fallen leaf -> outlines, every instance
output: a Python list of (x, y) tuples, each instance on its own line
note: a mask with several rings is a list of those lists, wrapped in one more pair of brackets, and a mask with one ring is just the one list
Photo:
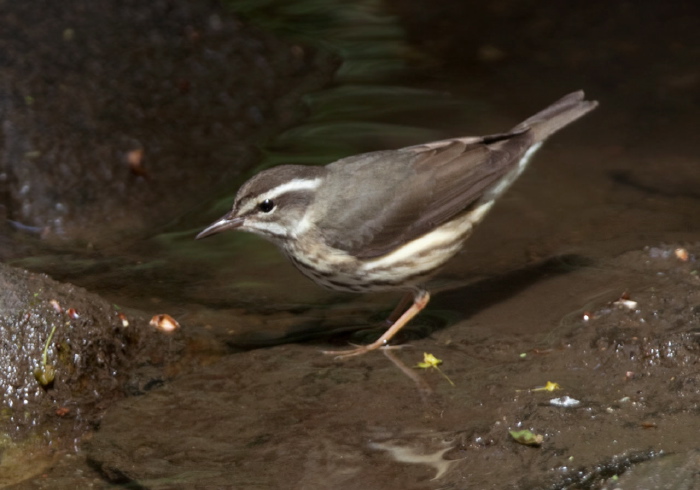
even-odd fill
[(432, 354), (428, 353), (424, 353), (424, 357), (423, 361), (418, 363), (415, 367), (422, 369), (435, 369), (453, 386), (455, 386), (454, 382), (438, 367), (443, 361), (437, 358)]
[(561, 386), (557, 383), (549, 381), (548, 381), (545, 386), (532, 389), (531, 391), (536, 392), (545, 391), (552, 392), (556, 390), (560, 390)]
[(529, 430), (521, 430), (519, 431), (509, 431), (512, 438), (517, 442), (524, 445), (537, 446), (541, 445), (544, 440), (544, 436), (534, 433)]

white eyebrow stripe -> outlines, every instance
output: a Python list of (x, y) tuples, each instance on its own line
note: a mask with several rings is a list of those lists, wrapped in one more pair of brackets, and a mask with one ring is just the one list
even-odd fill
[(321, 180), (319, 177), (314, 179), (294, 179), (278, 186), (270, 190), (261, 196), (262, 199), (274, 199), (288, 192), (304, 190), (314, 190), (319, 187)]
[(260, 195), (259, 195), (257, 199), (249, 201), (239, 212), (239, 215), (250, 211), (261, 202), (267, 199), (273, 200), (286, 193), (291, 192), (317, 189), (321, 183), (321, 178), (307, 179), (301, 179), (297, 178), (279, 185)]

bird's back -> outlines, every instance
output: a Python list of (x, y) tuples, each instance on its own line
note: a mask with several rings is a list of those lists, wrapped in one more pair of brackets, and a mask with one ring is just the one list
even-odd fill
[(552, 134), (595, 108), (596, 102), (583, 100), (583, 92), (576, 92), (566, 96), (516, 126), (508, 133), (479, 137), (456, 138), (395, 150), (374, 152), (342, 159), (328, 165), (327, 182), (318, 190), (317, 201), (328, 203), (313, 218), (328, 245), (359, 257), (370, 258), (382, 255), (434, 229), (480, 203), (497, 198), (518, 176), (542, 141)]

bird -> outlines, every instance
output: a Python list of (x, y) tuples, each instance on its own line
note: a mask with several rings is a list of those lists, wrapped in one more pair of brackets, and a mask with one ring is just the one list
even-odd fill
[(323, 351), (338, 358), (357, 356), (389, 345), (389, 341), (428, 304), (431, 296), (426, 284), (462, 247), (464, 242), (502, 194), (524, 170), (534, 154), (549, 136), (583, 116), (598, 105), (597, 101), (586, 100), (583, 90), (565, 96), (506, 132), (476, 137), (458, 137), (392, 150), (381, 150), (343, 158), (323, 166), (281, 165), (258, 172), (237, 190), (231, 211), (196, 235), (200, 239), (227, 230), (252, 232), (275, 243), (300, 272), (322, 287), (335, 291), (362, 293), (385, 291), (405, 291), (404, 297), (387, 321), (391, 325), (377, 340), (367, 345), (353, 345), (350, 349)]

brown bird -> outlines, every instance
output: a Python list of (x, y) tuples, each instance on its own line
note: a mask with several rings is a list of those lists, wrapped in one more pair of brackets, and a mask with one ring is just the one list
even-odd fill
[(476, 224), (482, 220), (497, 199), (522, 172), (535, 152), (549, 136), (597, 107), (597, 102), (584, 100), (584, 92), (578, 91), (568, 95), (506, 132), (487, 136), (455, 138), (394, 150), (372, 152), (344, 158), (324, 166), (283, 165), (260, 172), (244, 184), (238, 191), (231, 211), (196, 236), (201, 238), (229, 229), (253, 232), (276, 243), (301, 272), (318, 284), (334, 291), (361, 292), (404, 290), (408, 295), (390, 318), (392, 325), (376, 342), (348, 350), (324, 352), (342, 357), (358, 355), (388, 345), (389, 340), (428, 304), (430, 296), (424, 283), (460, 250)]

